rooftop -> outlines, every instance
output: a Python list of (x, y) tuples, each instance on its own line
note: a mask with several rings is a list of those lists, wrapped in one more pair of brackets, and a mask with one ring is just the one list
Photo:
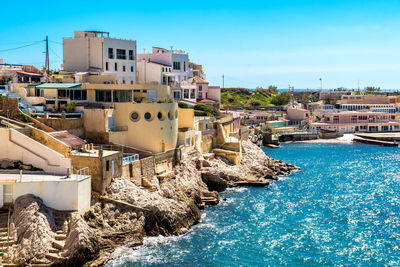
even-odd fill
[(81, 175), (71, 174), (69, 178), (64, 175), (60, 175), (40, 174), (22, 174), (22, 180), (20, 180), (21, 176), (19, 173), (0, 173), (0, 182), (62, 182), (81, 181), (91, 176), (83, 175)]
[(77, 148), (86, 143), (87, 142), (83, 140), (76, 136), (71, 134), (67, 131), (57, 131), (55, 132), (49, 132), (48, 134), (56, 139), (69, 146), (72, 148)]
[[(96, 150), (89, 150), (85, 152), (77, 151), (71, 151), (71, 155), (77, 156), (88, 157), (99, 157), (99, 150), (95, 149)], [(105, 157), (116, 154), (120, 153), (120, 151), (104, 150), (103, 151), (103, 157)]]
[(187, 82), (192, 83), (207, 84), (209, 83), (205, 80), (199, 77), (196, 76), (187, 80), (189, 81)]
[(41, 89), (69, 89), (79, 87), (83, 84), (79, 83), (46, 83), (44, 84), (43, 84), (36, 86), (36, 88)]

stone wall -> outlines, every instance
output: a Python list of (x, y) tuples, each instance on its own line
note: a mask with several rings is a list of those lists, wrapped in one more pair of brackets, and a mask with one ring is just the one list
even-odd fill
[(70, 147), (67, 145), (61, 142), (55, 138), (49, 135), (45, 132), (36, 128), (31, 127), (29, 134), (31, 138), (44, 145), (56, 151), (66, 157), (69, 157), (70, 153)]
[(61, 131), (66, 130), (72, 134), (77, 136), (79, 137), (83, 137), (84, 135), (83, 119), (81, 118), (37, 118), (37, 120), (56, 130), (57, 131)]
[(102, 166), (100, 158), (96, 157), (91, 157), (75, 155), (71, 155), (72, 163), (73, 168), (76, 170), (88, 167), (90, 171), (91, 178), (92, 190), (100, 193), (104, 193), (104, 188), (102, 174), (103, 173)]

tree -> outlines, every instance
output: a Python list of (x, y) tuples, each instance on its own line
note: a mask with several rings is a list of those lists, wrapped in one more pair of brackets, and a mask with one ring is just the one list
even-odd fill
[(277, 95), (272, 96), (271, 100), (271, 104), (278, 106), (282, 106), (288, 104), (290, 102), (291, 98), (292, 97), (290, 93), (286, 92), (283, 92)]
[(373, 94), (378, 92), (380, 91), (380, 87), (367, 86), (366, 88), (365, 86), (365, 90), (368, 94), (369, 93)]
[(269, 85), (267, 89), (262, 89), (264, 88), (258, 87), (256, 88), (256, 92), (257, 92), (267, 97), (270, 97), (272, 95), (277, 95), (278, 93), (277, 87), (273, 85)]

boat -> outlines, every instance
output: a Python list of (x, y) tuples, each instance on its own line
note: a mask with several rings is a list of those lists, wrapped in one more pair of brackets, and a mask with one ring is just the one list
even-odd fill
[(361, 138), (359, 137), (354, 137), (353, 141), (361, 143), (372, 144), (384, 146), (393, 147), (398, 147), (398, 143), (396, 142), (385, 141), (372, 139)]

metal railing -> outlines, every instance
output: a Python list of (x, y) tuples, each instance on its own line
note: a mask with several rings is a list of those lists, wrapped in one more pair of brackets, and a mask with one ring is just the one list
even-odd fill
[(85, 167), (83, 168), (79, 168), (81, 169), (75, 168), (73, 168), (73, 174), (79, 176), (80, 178), (85, 177), (90, 175), (90, 172), (89, 167)]
[(139, 156), (138, 154), (130, 153), (126, 153), (125, 155), (124, 153), (123, 160), (123, 164), (125, 164), (133, 162), (139, 160)]

